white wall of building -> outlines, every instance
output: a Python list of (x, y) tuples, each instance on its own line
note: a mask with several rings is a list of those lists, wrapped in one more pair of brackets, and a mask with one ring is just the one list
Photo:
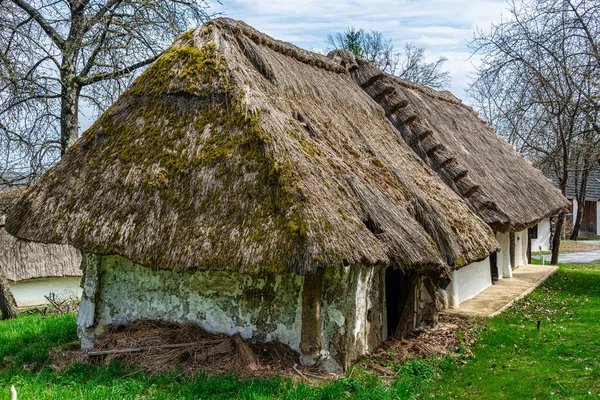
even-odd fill
[(527, 229), (526, 230), (515, 232), (515, 264), (516, 264), (515, 268), (517, 268), (528, 263), (527, 256), (528, 233)]
[(452, 280), (446, 290), (448, 307), (453, 308), (459, 308), (459, 304), (475, 296), (484, 290), (492, 284), (489, 257), (482, 261), (470, 264), (452, 273)]
[(600, 236), (600, 202), (597, 202), (596, 205), (597, 209), (596, 226), (596, 234)]
[(532, 252), (534, 253), (538, 251), (540, 245), (542, 248), (542, 250), (550, 250), (551, 227), (549, 217), (540, 221), (537, 225), (537, 239), (532, 239)]
[(496, 238), (500, 246), (500, 249), (497, 254), (498, 279), (507, 278), (512, 278), (512, 267), (510, 259), (510, 238), (509, 233), (496, 232)]
[(81, 278), (77, 277), (60, 277), (58, 278), (46, 278), (32, 279), (15, 282), (9, 282), (10, 288), (19, 307), (37, 306), (50, 303), (44, 296), (54, 293), (59, 298), (80, 297), (82, 289), (79, 287)]

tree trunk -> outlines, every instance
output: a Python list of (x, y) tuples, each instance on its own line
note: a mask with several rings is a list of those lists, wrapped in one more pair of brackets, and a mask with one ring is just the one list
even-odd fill
[(578, 191), (576, 196), (578, 204), (577, 214), (575, 219), (573, 228), (572, 232), (570, 236), (570, 240), (577, 240), (580, 232), (581, 224), (584, 212), (585, 206), (587, 186), (587, 183), (590, 171), (589, 172), (589, 168), (584, 168), (581, 174), (581, 178), (580, 187)]
[(66, 68), (61, 74), (64, 84), (61, 93), (61, 137), (60, 141), (61, 147), (61, 157), (62, 157), (70, 145), (74, 143), (78, 137), (78, 103), (80, 91), (80, 87), (75, 78), (75, 73), (68, 68)]
[(565, 217), (565, 213), (561, 212), (558, 216), (553, 237), (552, 247), (552, 251), (551, 264), (556, 265), (558, 261), (560, 246), (561, 234), (564, 222)]
[(18, 309), (16, 303), (2, 269), (0, 266), (0, 312), (3, 319), (7, 319), (16, 318), (18, 315)]
[(578, 240), (578, 237), (580, 232), (582, 217), (583, 217), (584, 207), (580, 206), (578, 206), (576, 217), (574, 222), (573, 229), (569, 238), (571, 240)]

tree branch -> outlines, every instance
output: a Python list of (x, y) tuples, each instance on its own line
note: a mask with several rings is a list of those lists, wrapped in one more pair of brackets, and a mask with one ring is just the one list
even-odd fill
[(143, 67), (151, 63), (157, 59), (159, 55), (138, 62), (122, 69), (110, 72), (103, 73), (99, 73), (91, 75), (78, 78), (78, 82), (82, 87), (88, 85), (101, 81), (109, 79), (113, 79), (121, 77), (127, 75), (132, 72), (139, 68)]
[(61, 49), (65, 46), (65, 41), (60, 35), (48, 22), (41, 14), (41, 13), (25, 1), (23, 0), (12, 0), (14, 4), (15, 4), (23, 10), (35, 20), (55, 44)]

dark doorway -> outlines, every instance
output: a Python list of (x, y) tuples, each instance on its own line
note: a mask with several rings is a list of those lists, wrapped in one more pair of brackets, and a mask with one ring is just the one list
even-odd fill
[(389, 267), (386, 271), (385, 280), (386, 305), (387, 315), (387, 333), (388, 337), (393, 336), (399, 323), (408, 300), (411, 289), (409, 275), (400, 270)]
[(497, 252), (495, 252), (490, 254), (490, 259), (489, 257), (492, 282), (493, 283), (494, 283), (498, 280), (499, 274), (498, 275), (497, 256)]

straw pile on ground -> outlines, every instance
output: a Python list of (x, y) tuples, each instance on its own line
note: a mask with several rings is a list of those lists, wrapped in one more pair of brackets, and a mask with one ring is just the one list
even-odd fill
[(345, 50), (337, 50), (330, 53), (329, 57), (334, 59), (349, 70), (353, 79), (384, 109), (387, 117), (399, 131), (406, 142), (423, 160), (427, 162), (454, 191), (469, 202), (476, 213), (496, 231), (519, 231), (535, 224), (541, 219), (553, 215), (569, 206), (569, 202), (562, 195), (540, 171), (535, 168), (479, 118), (475, 112), (447, 91), (439, 92), (383, 72), (364, 60)]
[[(103, 334), (94, 349), (90, 351), (78, 350), (71, 351), (56, 349), (52, 352), (54, 370), (60, 371), (77, 362), (85, 363), (106, 364), (116, 360), (133, 368), (141, 368), (148, 373), (153, 374), (169, 371), (178, 371), (185, 374), (192, 374), (202, 371), (213, 373), (232, 373), (244, 377), (275, 376), (288, 376), (298, 380), (317, 382), (323, 380), (335, 378), (335, 374), (322, 373), (317, 368), (299, 365), (299, 354), (279, 342), (259, 344), (249, 343), (238, 335), (210, 334), (193, 324), (177, 324), (160, 321), (139, 320), (129, 325), (113, 325)], [(476, 340), (475, 328), (482, 324), (482, 320), (453, 315), (441, 314), (438, 328), (416, 331), (410, 338), (399, 340), (391, 338), (370, 356), (356, 363), (358, 367), (369, 369), (385, 377), (392, 377), (396, 374), (389, 366), (415, 359), (444, 355), (456, 355), (459, 347), (468, 352), (461, 356), (468, 356), (471, 347)]]
[(204, 370), (215, 373), (226, 373), (233, 372), (241, 376), (252, 375), (288, 375), (325, 377), (315, 369), (299, 366), (298, 354), (287, 346), (275, 341), (263, 344), (248, 343), (239, 335), (211, 334), (194, 324), (178, 324), (161, 321), (139, 320), (127, 325), (113, 325), (102, 335), (93, 350), (87, 352), (79, 351), (76, 357), (81, 360), (82, 356), (87, 357), (87, 362), (108, 363), (114, 360), (118, 360), (129, 366), (142, 368), (149, 373), (178, 370), (187, 373)]
[(440, 314), (438, 326), (434, 329), (415, 331), (411, 338), (399, 340), (391, 338), (370, 356), (359, 363), (360, 366), (368, 368), (388, 378), (394, 377), (395, 373), (389, 366), (411, 360), (445, 355), (468, 357), (472, 355), (471, 348), (477, 339), (476, 328), (483, 326), (484, 320), (465, 316), (446, 314)]

